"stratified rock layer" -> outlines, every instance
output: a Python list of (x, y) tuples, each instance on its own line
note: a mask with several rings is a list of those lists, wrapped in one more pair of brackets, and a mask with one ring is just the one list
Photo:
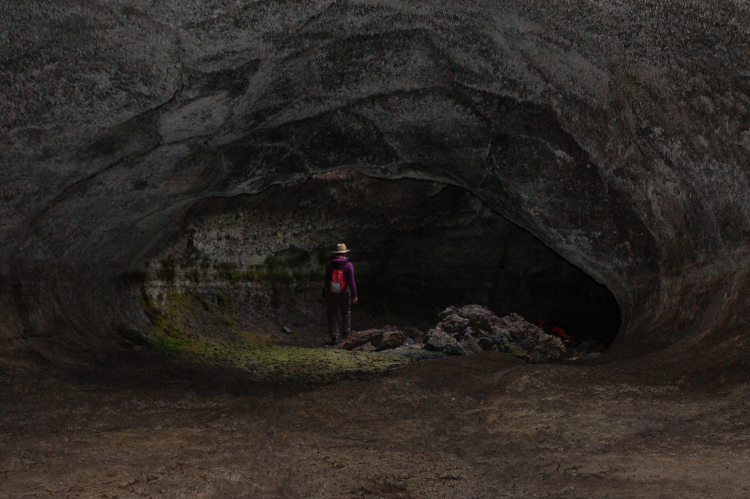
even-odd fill
[(0, 259), (3, 263), (0, 336), (21, 344), (29, 337), (51, 337), (85, 345), (111, 326), (112, 315), (92, 312), (117, 305), (106, 281), (155, 253), (195, 203), (261, 191), (270, 185), (345, 166), (384, 178), (412, 177), (447, 182), (467, 189), (614, 291), (623, 311), (623, 329), (612, 352), (626, 356), (674, 346), (669, 355), (682, 362), (698, 350), (706, 362), (734, 362), (748, 358), (744, 321), (748, 311), (750, 119), (750, 24), (747, 4), (735, 1), (559, 2), (372, 1), (248, 2), (199, 1), (55, 3), (30, 0), (0, 4), (0, 224)]

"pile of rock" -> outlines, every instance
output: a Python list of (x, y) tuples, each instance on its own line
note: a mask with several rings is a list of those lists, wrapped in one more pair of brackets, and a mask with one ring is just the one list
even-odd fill
[(499, 351), (509, 353), (532, 362), (546, 362), (564, 357), (566, 349), (560, 338), (547, 334), (541, 329), (515, 314), (500, 318), (489, 310), (479, 305), (469, 305), (460, 308), (450, 307), (439, 314), (441, 321), (425, 336), (425, 347), (430, 350), (443, 352), (452, 355), (459, 355), (490, 351)]
[(490, 351), (498, 351), (508, 353), (531, 362), (548, 362), (566, 356), (566, 347), (559, 337), (549, 334), (517, 314), (513, 314), (500, 318), (488, 309), (479, 305), (469, 305), (462, 307), (450, 307), (439, 314), (441, 321), (426, 334), (414, 328), (399, 329), (393, 326), (354, 332), (340, 344), (339, 348), (347, 350), (381, 351), (386, 350), (421, 349), (453, 355), (462, 355)]

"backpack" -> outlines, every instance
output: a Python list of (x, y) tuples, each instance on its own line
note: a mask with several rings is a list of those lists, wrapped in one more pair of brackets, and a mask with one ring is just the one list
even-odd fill
[(344, 289), (346, 285), (346, 282), (344, 278), (343, 270), (334, 269), (332, 273), (332, 277), (331, 282), (330, 289), (332, 293), (341, 293)]

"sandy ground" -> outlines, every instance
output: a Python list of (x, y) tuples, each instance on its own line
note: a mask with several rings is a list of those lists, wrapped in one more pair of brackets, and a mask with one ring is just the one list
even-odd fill
[(605, 366), (527, 365), (499, 353), (416, 363), (397, 373), (369, 381), (353, 381), (311, 389), (270, 389), (249, 384), (241, 372), (173, 364), (153, 354), (133, 353), (98, 359), (99, 368), (55, 369), (35, 361), (15, 360), (0, 372), (0, 497), (92, 497), (341, 498), (536, 497), (683, 498), (750, 497), (750, 385), (690, 387), (660, 383), (656, 371)]

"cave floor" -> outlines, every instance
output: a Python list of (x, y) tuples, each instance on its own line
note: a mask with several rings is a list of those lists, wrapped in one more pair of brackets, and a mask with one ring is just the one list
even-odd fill
[(267, 389), (249, 384), (240, 371), (175, 364), (142, 354), (132, 353), (97, 360), (109, 369), (41, 367), (41, 362), (15, 359), (0, 366), (0, 497), (249, 497), (395, 498), (452, 497), (622, 497), (750, 497), (750, 385), (689, 387), (676, 383), (660, 383), (655, 371), (617, 366), (525, 365), (503, 354), (484, 354), (411, 364), (397, 373), (366, 381), (352, 381), (310, 389)]

